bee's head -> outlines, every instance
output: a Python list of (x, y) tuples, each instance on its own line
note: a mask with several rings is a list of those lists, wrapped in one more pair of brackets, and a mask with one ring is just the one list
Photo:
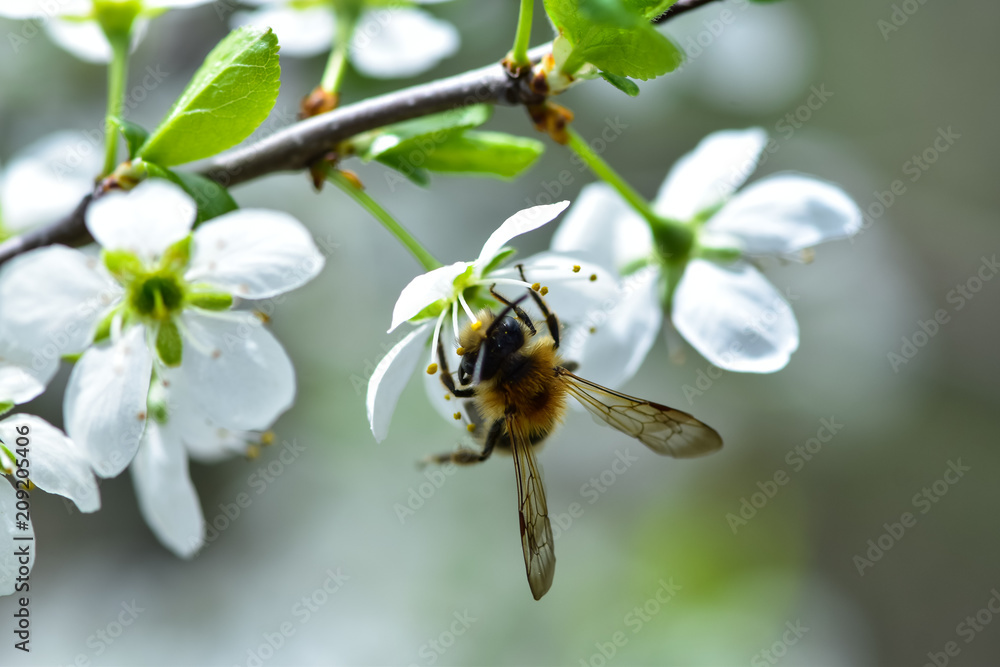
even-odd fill
[(497, 319), (491, 318), (488, 326), (472, 332), (476, 336), (469, 335), (463, 336), (463, 347), (464, 351), (458, 371), (458, 380), (463, 385), (488, 380), (496, 374), (504, 360), (523, 346), (525, 341), (525, 333), (523, 327), (514, 317), (503, 316)]

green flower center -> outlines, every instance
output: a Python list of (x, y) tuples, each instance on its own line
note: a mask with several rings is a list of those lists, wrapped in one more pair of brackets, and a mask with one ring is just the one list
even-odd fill
[(142, 317), (147, 317), (161, 321), (169, 318), (183, 307), (185, 291), (182, 281), (176, 276), (170, 273), (159, 272), (139, 277), (129, 287), (129, 302), (133, 310)]

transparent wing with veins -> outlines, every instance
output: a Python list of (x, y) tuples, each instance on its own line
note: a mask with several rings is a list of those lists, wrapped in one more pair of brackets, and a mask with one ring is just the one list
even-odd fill
[(614, 428), (637, 439), (657, 453), (678, 458), (700, 456), (721, 449), (722, 439), (716, 431), (687, 413), (656, 403), (617, 392), (577, 376), (564, 368), (557, 368), (556, 373), (563, 381), (568, 392), (575, 398), (593, 415)]
[(553, 580), (555, 563), (553, 534), (547, 512), (547, 505), (541, 475), (535, 460), (527, 433), (514, 414), (505, 418), (510, 438), (517, 483), (520, 532), (528, 580), (534, 599), (539, 600), (549, 589)]

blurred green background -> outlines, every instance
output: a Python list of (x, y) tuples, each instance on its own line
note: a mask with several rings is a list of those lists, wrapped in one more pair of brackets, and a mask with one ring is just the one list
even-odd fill
[[(397, 335), (385, 334), (396, 295), (420, 268), (388, 234), (337, 191), (314, 194), (304, 175), (272, 176), (233, 191), (241, 206), (288, 209), (334, 249), (321, 277), (280, 304), (271, 325), (297, 364), (299, 399), (276, 427), (278, 442), (255, 459), (192, 467), (207, 519), (225, 527), (191, 562), (178, 560), (156, 541), (139, 515), (128, 475), (102, 483), (103, 511), (84, 516), (44, 493), (33, 497), (38, 556), (31, 579), (32, 653), (13, 651), (11, 599), (0, 600), (0, 663), (7, 665), (433, 665), (855, 665), (994, 664), (1000, 654), (1000, 621), (991, 624), (1000, 595), (997, 465), (1000, 357), (996, 352), (1000, 279), (985, 282), (960, 311), (947, 297), (1000, 250), (996, 173), (1000, 5), (990, 2), (811, 2), (769, 5), (713, 4), (664, 27), (692, 56), (683, 71), (643, 84), (634, 100), (599, 82), (578, 86), (558, 100), (575, 110), (583, 136), (597, 137), (608, 118), (628, 126), (603, 155), (650, 197), (673, 162), (712, 130), (760, 125), (776, 135), (780, 148), (754, 176), (792, 169), (841, 183), (871, 215), (863, 235), (820, 247), (812, 264), (766, 267), (772, 282), (792, 295), (802, 344), (785, 371), (767, 376), (725, 374), (706, 383), (708, 363), (688, 348), (686, 364), (672, 363), (662, 338), (626, 391), (690, 410), (723, 433), (723, 452), (695, 462), (664, 459), (575, 412), (539, 455), (558, 534), (556, 582), (542, 602), (534, 602), (525, 583), (510, 464), (501, 456), (480, 467), (429, 477), (413, 465), (420, 457), (455, 446), (457, 432), (436, 417), (416, 379), (402, 396), (388, 440), (377, 446), (366, 423), (362, 381)], [(515, 183), (437, 176), (428, 191), (406, 184), (390, 191), (381, 167), (355, 167), (370, 190), (444, 262), (473, 258), (498, 222), (544, 193), (563, 168), (574, 172), (569, 199), (594, 177), (569, 164), (567, 152), (551, 144), (543, 160)], [(16, 54), (0, 49), (0, 159), (58, 128), (100, 128), (105, 93), (103, 69), (76, 61), (39, 35)], [(226, 28), (210, 5), (160, 18), (134, 57), (132, 86), (149, 65), (170, 73), (129, 116), (152, 127)], [(461, 28), (462, 51), (422, 78), (427, 80), (497, 60), (508, 50), (516, 16), (515, 1), (458, 0), (432, 9)], [(271, 128), (291, 123), (300, 97), (318, 81), (324, 60), (282, 59), (283, 85)], [(943, 307), (951, 317), (908, 362), (893, 370), (887, 358)], [(640, 459), (595, 498), (583, 489), (626, 451)], [(46, 394), (25, 408), (59, 424), (64, 370)], [(726, 517), (764, 487), (774, 493), (735, 534)], [(533, 135), (523, 109), (499, 109), (488, 128)], [(398, 87), (350, 75), (344, 88), (346, 103)], [(843, 427), (808, 460), (795, 452), (816, 436), (826, 418)], [(523, 255), (546, 247), (554, 225), (520, 241)], [(899, 178), (906, 188), (884, 212), (871, 205)], [(942, 481), (951, 462), (969, 468), (953, 485)], [(915, 173), (907, 162), (929, 150), (935, 161)], [(303, 448), (289, 464), (279, 458), (286, 440)], [(411, 516), (397, 512), (422, 491), (428, 496)], [(933, 148), (940, 131), (957, 135), (944, 152)], [(549, 38), (549, 28), (538, 14), (534, 44)], [(141, 609), (123, 629), (123, 604)], [(906, 22), (885, 33), (897, 6)], [(894, 527), (906, 511), (916, 516), (915, 526)], [(228, 519), (241, 492), (252, 502)], [(814, 90), (825, 90), (826, 101), (806, 108)], [(767, 484), (781, 470), (789, 477), (782, 487)], [(682, 387), (705, 389), (689, 402)], [(0, 33), (21, 29), (3, 20)]]

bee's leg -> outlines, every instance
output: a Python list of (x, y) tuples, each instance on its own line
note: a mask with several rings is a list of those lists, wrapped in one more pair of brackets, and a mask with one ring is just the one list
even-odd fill
[[(554, 342), (554, 347), (558, 348), (560, 343), (559, 332), (559, 324), (558, 319), (554, 313), (550, 311), (539, 294), (533, 289), (529, 289), (529, 293), (545, 318), (547, 327), (550, 335)], [(523, 281), (528, 282), (524, 272), (523, 264), (518, 264), (517, 268)]]
[[(495, 291), (495, 284), (490, 286), (490, 293), (496, 300), (502, 303), (508, 308), (514, 311), (517, 318), (527, 326), (533, 336), (536, 332), (534, 326), (530, 318), (525, 311), (518, 306), (516, 302), (511, 302)], [(499, 317), (494, 321), (499, 321)], [(523, 271), (522, 276), (523, 279)]]
[(504, 424), (503, 420), (497, 420), (492, 426), (487, 436), (482, 453), (464, 447), (454, 451), (430, 456), (419, 463), (423, 464), (434, 463), (441, 464), (450, 462), (461, 465), (475, 464), (487, 460), (490, 456), (503, 431)]
[(460, 398), (466, 398), (474, 396), (474, 388), (470, 387), (466, 388), (457, 388), (449, 369), (443, 343), (439, 338), (437, 349), (438, 363), (440, 367), (440, 378), (442, 383), (451, 394)]

